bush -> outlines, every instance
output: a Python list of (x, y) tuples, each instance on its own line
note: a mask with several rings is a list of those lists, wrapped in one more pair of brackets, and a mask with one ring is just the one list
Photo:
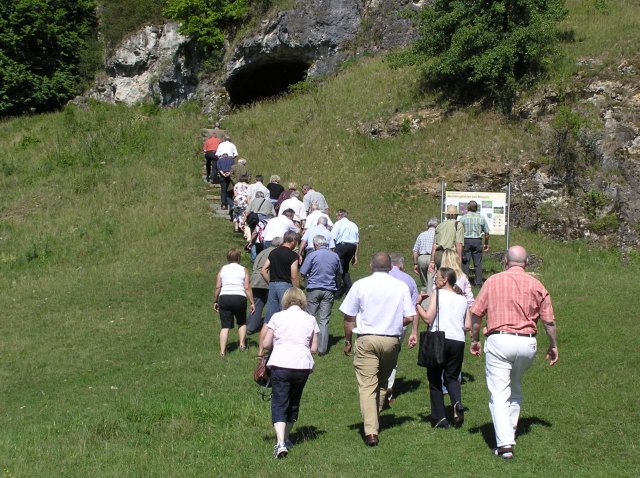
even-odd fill
[(95, 4), (92, 0), (21, 0), (11, 1), (1, 0), (0, 5), (0, 116), (16, 115), (56, 109), (76, 94), (80, 77), (78, 66), (87, 41), (96, 27)]
[(206, 53), (218, 53), (222, 50), (225, 39), (225, 32), (238, 24), (249, 15), (249, 0), (168, 0), (164, 12), (168, 17), (181, 22), (181, 32), (195, 40), (199, 46)]
[(431, 8), (423, 8), (419, 22), (421, 36), (409, 58), (423, 66), (422, 82), (424, 87), (434, 89), (456, 103), (466, 104), (479, 100), (489, 106), (498, 106), (505, 111), (510, 111), (519, 88), (530, 83), (544, 68), (552, 53), (557, 34), (557, 22), (566, 16), (563, 0), (489, 0), (480, 2), (476, 0), (436, 0)]

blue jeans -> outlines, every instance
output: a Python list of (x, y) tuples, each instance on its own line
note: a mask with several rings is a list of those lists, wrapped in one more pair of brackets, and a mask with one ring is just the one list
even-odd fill
[(307, 369), (294, 369), (275, 367), (270, 367), (271, 376), (272, 394), (271, 404), (272, 412), (272, 423), (285, 422), (293, 422), (297, 421), (301, 397), (305, 385), (311, 371)]
[(287, 282), (271, 282), (269, 285), (269, 289), (265, 319), (263, 324), (267, 324), (270, 320), (272, 315), (282, 310), (282, 299), (286, 290), (292, 287), (292, 284)]

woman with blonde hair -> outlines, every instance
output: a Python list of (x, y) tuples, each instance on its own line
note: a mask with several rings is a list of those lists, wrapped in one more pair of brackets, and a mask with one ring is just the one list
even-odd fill
[(238, 248), (230, 248), (227, 253), (227, 264), (223, 266), (217, 274), (214, 298), (214, 310), (219, 313), (221, 322), (220, 339), (220, 356), (224, 358), (226, 351), (229, 329), (233, 328), (235, 318), (238, 326), (239, 340), (239, 351), (246, 351), (246, 332), (247, 298), (250, 302), (250, 312), (254, 313), (255, 307), (254, 300), (250, 283), (248, 270), (240, 264), (241, 252)]
[(284, 191), (284, 187), (280, 183), (281, 180), (280, 176), (274, 174), (270, 178), (269, 183), (265, 186), (269, 190), (270, 196), (270, 200), (274, 207), (275, 208), (279, 195)]
[(459, 290), (455, 290), (466, 298), (469, 308), (474, 304), (475, 300), (469, 279), (466, 276), (463, 271), (459, 256), (454, 250), (446, 250), (443, 254), (441, 265), (443, 267), (451, 268), (455, 273), (457, 278), (455, 285)]
[(283, 458), (287, 456), (292, 444), (289, 437), (293, 424), (297, 420), (302, 392), (314, 365), (312, 355), (317, 352), (319, 328), (315, 317), (305, 312), (307, 303), (305, 294), (300, 288), (290, 287), (284, 294), (282, 301), (283, 311), (274, 314), (266, 325), (267, 329), (263, 341), (264, 350), (272, 349), (267, 366), (269, 367), (272, 387), (272, 420), (277, 440), (274, 450), (274, 458)]

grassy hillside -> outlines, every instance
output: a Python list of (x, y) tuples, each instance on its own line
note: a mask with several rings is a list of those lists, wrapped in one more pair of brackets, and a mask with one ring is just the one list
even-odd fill
[[(594, 249), (583, 243), (562, 244), (516, 229), (511, 242), (523, 244), (543, 262), (537, 272), (552, 294), (558, 320), (561, 361), (550, 370), (540, 356), (527, 375), (517, 459), (510, 463), (498, 462), (490, 453), (492, 433), (482, 361), (466, 356), (464, 370), (471, 378), (463, 387), (463, 399), (469, 410), (462, 430), (432, 430), (425, 421), (429, 411), (425, 372), (415, 366), (416, 352), (404, 349), (399, 362), (399, 400), (384, 414), (380, 448), (367, 450), (361, 442), (356, 383), (351, 362), (341, 354), (341, 317), (333, 313), (331, 353), (319, 360), (304, 394), (295, 448), (286, 462), (274, 462), (270, 454), (274, 439), (268, 403), (261, 400), (250, 378), (256, 352), (254, 340), (246, 355), (233, 350), (224, 361), (217, 356), (218, 319), (211, 310), (213, 281), (228, 246), (241, 244), (228, 222), (211, 217), (207, 196), (212, 192), (201, 182), (200, 128), (210, 126), (194, 104), (166, 111), (93, 105), (87, 111), (71, 107), (60, 113), (0, 122), (0, 408), (0, 473), (4, 476), (336, 476), (441, 474), (453, 472), (457, 476), (540, 476), (637, 476), (640, 472), (637, 430), (640, 420), (637, 393), (640, 361), (635, 344), (640, 305), (634, 298), (640, 263), (622, 266), (615, 251)], [(345, 207), (361, 228), (362, 258), (353, 275), (366, 276), (368, 258), (376, 249), (408, 253), (426, 218), (437, 212), (436, 200), (423, 194), (418, 186), (427, 177), (452, 178), (460, 164), (473, 165), (478, 160), (508, 161), (540, 152), (542, 142), (535, 128), (505, 121), (492, 113), (458, 112), (418, 133), (374, 141), (356, 132), (359, 124), (431, 104), (412, 95), (416, 79), (411, 70), (389, 70), (381, 59), (366, 58), (346, 66), (342, 72), (302, 94), (240, 110), (224, 122), (254, 173), (279, 174), (285, 181), (312, 182), (327, 195), (331, 208)], [(579, 18), (580, 55), (604, 55), (587, 27), (592, 17), (574, 1), (569, 22)], [(613, 12), (626, 3), (625, 23), (638, 16), (631, 2), (606, 3)], [(602, 16), (602, 26), (618, 36), (611, 49), (626, 41), (609, 23), (623, 17)], [(502, 248), (499, 238), (491, 239), (494, 250)]]

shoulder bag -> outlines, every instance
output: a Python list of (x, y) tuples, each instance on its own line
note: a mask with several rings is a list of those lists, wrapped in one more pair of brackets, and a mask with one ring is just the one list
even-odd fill
[[(439, 330), (439, 304), (438, 299), (440, 290), (436, 289), (436, 316), (428, 330), (420, 333), (418, 357), (417, 365), (424, 367), (438, 367), (443, 365), (445, 360), (444, 348), (445, 342), (445, 332)], [(434, 331), (434, 325), (437, 330)]]

